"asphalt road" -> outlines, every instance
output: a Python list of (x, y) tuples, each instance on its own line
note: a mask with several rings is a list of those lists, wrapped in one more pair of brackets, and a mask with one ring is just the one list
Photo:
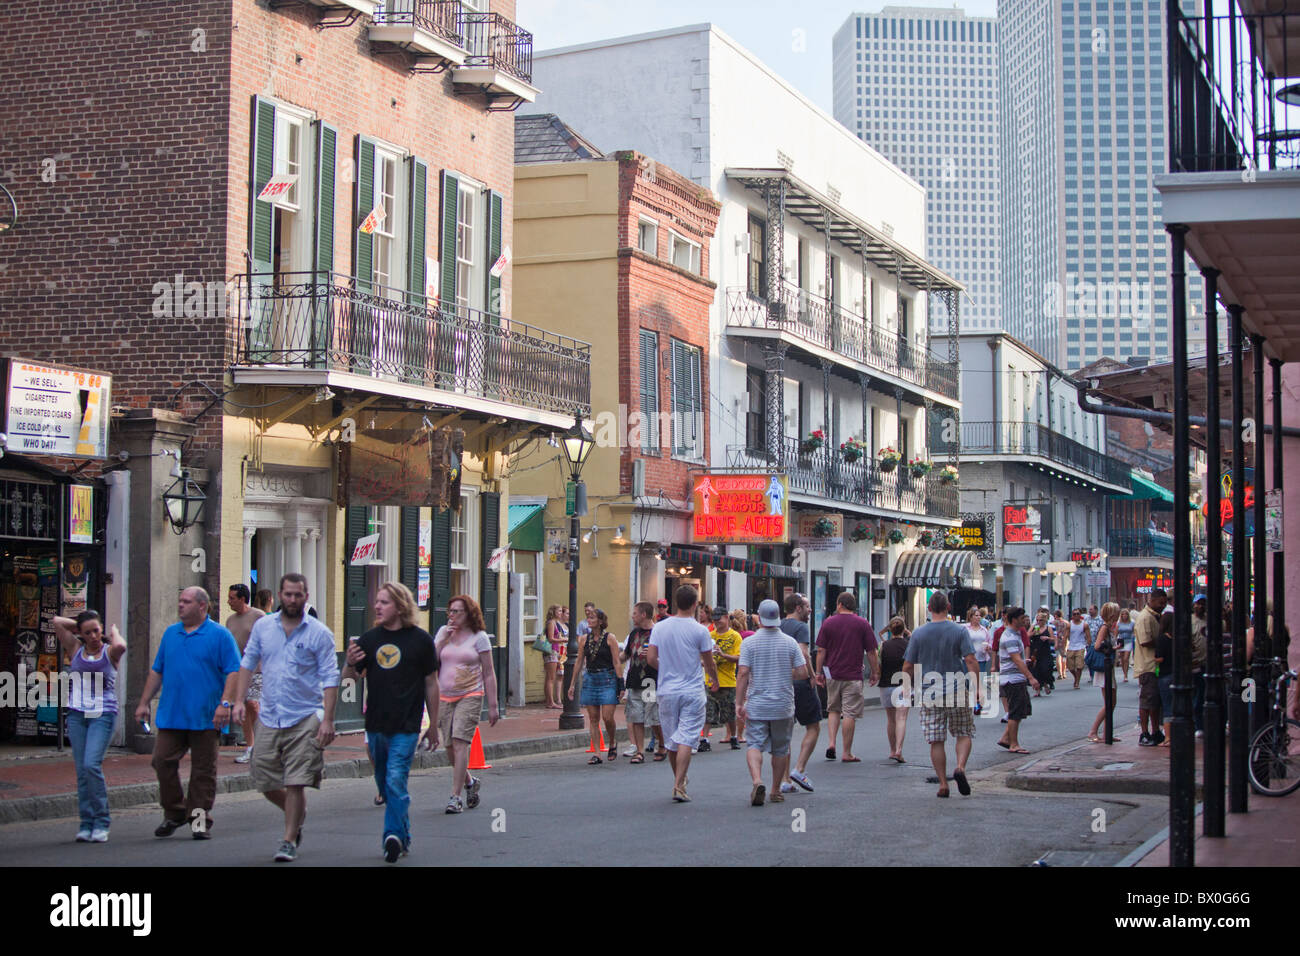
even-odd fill
[[(413, 849), (396, 867), (439, 865), (966, 865), (1025, 866), (1042, 857), (1054, 865), (1106, 865), (1115, 863), (1167, 823), (1167, 797), (1032, 793), (1007, 789), (1002, 781), (1019, 759), (996, 747), (1000, 722), (978, 718), (975, 748), (968, 769), (975, 794), (940, 801), (917, 716), (910, 718), (902, 766), (888, 760), (882, 711), (873, 707), (859, 723), (856, 750), (864, 762), (852, 765), (824, 760), (825, 732), (808, 770), (816, 791), (788, 796), (785, 804), (751, 807), (744, 753), (722, 748), (695, 757), (690, 768), (691, 804), (673, 804), (668, 763), (633, 766), (622, 755), (612, 764), (588, 768), (585, 754), (572, 752), (505, 760), (482, 772), (482, 804), (459, 816), (444, 814), (450, 774), (444, 767), (411, 776)], [(298, 862), (285, 865), (271, 861), (283, 827), (279, 812), (256, 793), (219, 796), (212, 839), (201, 843), (182, 830), (166, 840), (151, 836), (161, 814), (155, 807), (115, 811), (110, 842), (101, 846), (74, 843), (75, 819), (0, 826), (0, 866), (352, 866), (387, 866), (380, 857), (382, 809), (372, 806), (373, 784), (365, 779), (326, 780), (320, 792), (308, 792), (309, 815)], [(1034, 701), (1035, 714), (1022, 726), (1021, 743), (1034, 752), (1070, 742), (1086, 734), (1101, 697), (1086, 686)], [(1131, 730), (1136, 714), (1136, 683), (1121, 686), (1116, 728)], [(1105, 812), (1106, 831), (1093, 832), (1098, 808)]]

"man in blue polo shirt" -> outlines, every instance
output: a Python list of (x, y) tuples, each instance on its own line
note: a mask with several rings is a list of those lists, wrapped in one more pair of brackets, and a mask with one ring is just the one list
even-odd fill
[(285, 834), (274, 857), (277, 862), (295, 861), (306, 814), (305, 787), (319, 788), (324, 769), (324, 749), (334, 738), (333, 720), (340, 677), (333, 633), (315, 617), (304, 613), (308, 598), (307, 579), (300, 573), (283, 574), (279, 586), (281, 610), (259, 619), (253, 626), (243, 654), (236, 695), (235, 722), (242, 722), (244, 694), (260, 662), (263, 676), (263, 688), (252, 759), (252, 778), (258, 790), (285, 813)]
[[(152, 763), (158, 779), (164, 818), (154, 835), (164, 838), (189, 821), (195, 839), (209, 839), (212, 820), (210, 813), (215, 800), (218, 746), (221, 727), (232, 722), (232, 704), (241, 660), (232, 632), (208, 617), (209, 598), (204, 588), (184, 588), (178, 599), (179, 621), (166, 628), (134, 716), (143, 723), (149, 716), (151, 700), (163, 689), (156, 716), (157, 733)], [(180, 782), (179, 762), (188, 750), (191, 755), (192, 766), (187, 795)]]

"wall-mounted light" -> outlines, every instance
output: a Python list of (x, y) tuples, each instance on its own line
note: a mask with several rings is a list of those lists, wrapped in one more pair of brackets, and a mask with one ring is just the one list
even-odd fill
[(193, 481), (188, 470), (183, 470), (178, 478), (164, 493), (162, 497), (169, 522), (174, 533), (181, 534), (187, 529), (197, 523), (202, 515), (206, 497), (197, 483)]
[(610, 543), (617, 545), (625, 545), (629, 543), (624, 536), (625, 526), (623, 525), (619, 525), (616, 530), (616, 534)]

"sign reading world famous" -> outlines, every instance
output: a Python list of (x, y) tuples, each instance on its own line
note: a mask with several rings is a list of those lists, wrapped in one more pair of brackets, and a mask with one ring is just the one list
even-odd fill
[(104, 458), (107, 454), (111, 377), (97, 372), (40, 364), (13, 357), (9, 361), (5, 397), (4, 431), (8, 437), (10, 452), (84, 458)]
[(728, 544), (786, 544), (789, 538), (789, 511), (787, 478), (783, 475), (757, 474), (722, 474), (710, 473), (694, 478), (692, 493), (692, 542)]

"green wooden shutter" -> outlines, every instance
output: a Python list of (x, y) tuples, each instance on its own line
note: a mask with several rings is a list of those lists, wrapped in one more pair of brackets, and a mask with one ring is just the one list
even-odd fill
[(313, 330), (310, 364), (322, 368), (329, 368), (329, 353), (332, 337), (330, 305), (331, 299), (326, 290), (331, 286), (334, 267), (335, 201), (337, 158), (337, 129), (319, 120), (317, 126), (316, 212), (313, 265), (318, 274), (316, 278), (318, 294), (314, 303)]
[(641, 450), (653, 450), (657, 453), (659, 445), (657, 427), (659, 410), (658, 391), (658, 340), (657, 333), (641, 330), (640, 337), (639, 383), (641, 422)]
[(370, 533), (369, 509), (364, 506), (349, 506), (345, 513), (345, 559), (348, 563), (345, 572), (345, 638), (359, 635), (365, 631), (369, 606), (365, 566), (351, 567), (350, 560), (358, 539)]
[(418, 545), (419, 531), (419, 507), (401, 507), (400, 512), (399, 566), (399, 579), (410, 591), (414, 597), (418, 592), (418, 583), (419, 551)]
[(455, 348), (453, 323), (456, 312), (456, 257), (458, 226), (459, 178), (448, 170), (443, 170), (441, 189), (441, 230), (439, 250), (439, 309), (441, 317), (436, 326), (434, 346), (436, 377), (434, 386), (450, 390), (455, 387)]
[[(354, 199), (354, 220), (352, 226), (354, 278), (356, 289), (361, 292), (371, 292), (373, 288), (373, 235), (361, 233), (359, 227), (375, 205), (375, 143), (359, 135), (356, 137), (357, 177)], [(372, 339), (376, 318), (373, 308), (362, 301), (351, 305), (347, 350), (352, 370), (367, 374), (371, 372)]]
[(423, 382), (428, 364), (430, 324), (424, 315), (429, 304), (426, 293), (427, 211), (427, 164), (412, 157), (410, 161), (410, 193), (407, 246), (408, 250), (407, 301), (414, 309), (407, 317), (403, 363), (406, 381), (416, 383)]
[(249, 360), (255, 361), (270, 361), (269, 349), (273, 338), (274, 307), (269, 292), (272, 285), (274, 212), (272, 204), (256, 199), (274, 174), (275, 106), (255, 95), (252, 100), (252, 123), (250, 171), (250, 227), (251, 275), (249, 279), (250, 304), (248, 335)]
[[(501, 254), (503, 230), (502, 226), (503, 198), (499, 193), (487, 191), (486, 279), (484, 321), (488, 326), (499, 327), (501, 323), (502, 305), (501, 300), (502, 277), (491, 275), (492, 266)], [(483, 343), (483, 365), (482, 384), (485, 397), (499, 399), (503, 397), (501, 385), (509, 363), (506, 351), (508, 342), (495, 330), (485, 332)]]
[(449, 510), (435, 511), (433, 516), (431, 540), (431, 623), (433, 631), (447, 623), (446, 608), (452, 596), (451, 591), (450, 551), (451, 545), (451, 515)]
[(500, 301), (502, 278), (491, 274), (491, 267), (501, 255), (503, 243), (503, 196), (499, 193), (489, 190), (487, 194), (488, 204), (488, 219), (486, 261), (487, 265), (486, 304), (485, 311), (492, 317), (489, 321), (502, 315), (502, 307)]
[(484, 493), (479, 496), (482, 504), (482, 549), (483, 571), (480, 603), (482, 607), (486, 632), (498, 637), (498, 612), (499, 578), (498, 572), (487, 569), (487, 564), (499, 544), (500, 504), (500, 493)]

